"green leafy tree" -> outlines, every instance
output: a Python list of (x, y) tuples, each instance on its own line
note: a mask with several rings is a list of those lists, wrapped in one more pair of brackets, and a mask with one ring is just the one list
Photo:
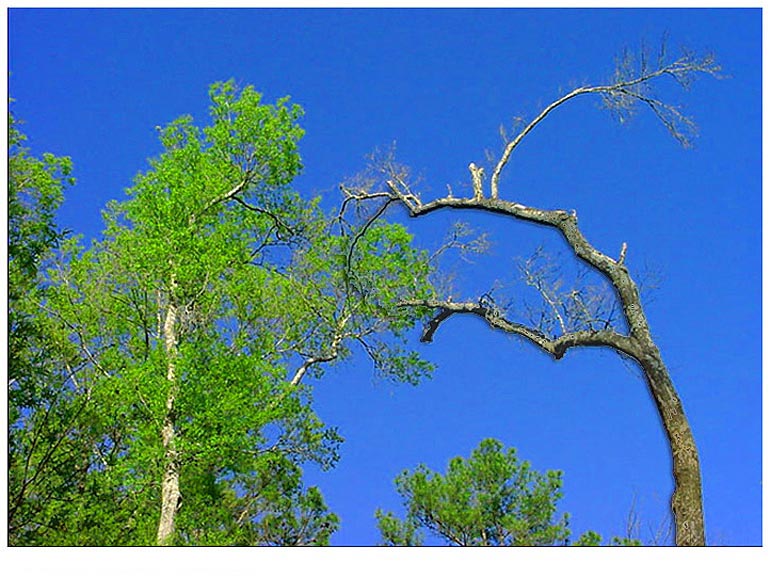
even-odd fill
[(48, 518), (53, 497), (69, 495), (83, 482), (83, 442), (73, 435), (84, 406), (62, 385), (67, 381), (68, 367), (73, 360), (51, 335), (49, 320), (39, 307), (49, 291), (42, 272), (64, 235), (56, 226), (54, 216), (63, 199), (64, 189), (73, 184), (71, 159), (46, 153), (39, 158), (31, 155), (17, 119), (9, 112), (8, 135), (8, 403), (8, 512), (9, 544), (28, 542)]
[[(505, 450), (499, 440), (485, 439), (472, 453), (468, 460), (458, 456), (450, 461), (445, 475), (433, 472), (421, 464), (414, 472), (405, 471), (396, 478), (396, 489), (403, 499), (407, 511), (405, 519), (401, 520), (391, 513), (378, 509), (376, 515), (383, 545), (396, 546), (420, 546), (424, 539), (421, 529), (426, 529), (449, 545), (464, 546), (541, 546), (567, 544), (569, 539), (568, 514), (557, 515), (557, 502), (561, 498), (562, 474), (558, 471), (548, 471), (542, 474), (532, 469), (529, 462), (519, 460), (514, 448)], [(601, 535), (589, 530), (579, 537), (574, 545), (595, 546), (601, 544)], [(613, 538), (613, 544), (620, 544), (623, 540)]]
[(381, 223), (382, 206), (370, 214), (344, 205), (329, 216), (321, 211), (318, 200), (305, 200), (289, 186), (302, 167), (298, 151), (301, 109), (284, 98), (269, 106), (251, 86), (240, 90), (230, 82), (211, 86), (210, 124), (200, 129), (190, 117), (180, 117), (159, 132), (164, 151), (135, 182), (126, 201), (109, 204), (104, 238), (84, 251), (75, 239), (63, 245), (56, 265), (49, 270), (51, 289), (43, 304), (57, 342), (76, 362), (67, 376), (67, 387), (84, 404), (77, 430), (71, 437), (87, 447), (79, 499), (53, 506), (46, 532), (48, 543), (126, 544), (325, 544), (338, 524), (316, 488), (302, 488), (300, 465), (311, 460), (325, 469), (334, 465), (341, 437), (312, 411), (308, 377), (321, 377), (324, 365), (346, 359), (358, 346), (369, 355), (383, 376), (414, 383), (431, 368), (401, 344), (422, 311), (396, 307), (403, 299), (431, 297), (429, 256), (412, 248), (410, 236), (402, 226)]
[(55, 226), (54, 215), (62, 201), (65, 187), (74, 183), (71, 173), (72, 167), (70, 159), (46, 153), (40, 159), (30, 155), (29, 149), (23, 146), (27, 138), (20, 130), (19, 121), (9, 112), (8, 137), (8, 257), (9, 343), (8, 376), (12, 394), (21, 403), (20, 396), (35, 397), (35, 387), (31, 383), (45, 357), (40, 351), (42, 332), (36, 320), (37, 314), (34, 297), (42, 292), (41, 266), (64, 236)]
[[(246, 546), (255, 544), (288, 546), (315, 545), (328, 545), (330, 536), (340, 526), (338, 517), (328, 511), (320, 491), (314, 487), (304, 490), (301, 481), (301, 469), (284, 456), (273, 455), (266, 458), (258, 472), (237, 475), (237, 479), (223, 480), (216, 474), (216, 468), (212, 467), (207, 475), (202, 475), (190, 480), (199, 485), (186, 491), (178, 516), (183, 535), (182, 542), (204, 545), (231, 545)], [(217, 503), (224, 504), (222, 508), (212, 508)]]

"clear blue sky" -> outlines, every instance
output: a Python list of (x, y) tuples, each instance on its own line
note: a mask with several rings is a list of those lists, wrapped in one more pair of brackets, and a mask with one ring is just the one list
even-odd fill
[[(589, 97), (555, 112), (516, 150), (501, 186), (503, 198), (545, 208), (576, 209), (585, 235), (600, 249), (614, 255), (625, 240), (631, 271), (657, 270), (663, 281), (647, 304), (648, 319), (691, 421), (702, 462), (708, 541), (724, 545), (761, 545), (761, 11), (756, 10), (25, 10), (9, 12), (9, 90), (34, 151), (72, 156), (78, 181), (60, 212), (59, 224), (92, 239), (101, 233), (101, 211), (109, 199), (122, 198), (134, 175), (160, 150), (154, 128), (186, 113), (205, 123), (208, 84), (231, 78), (254, 86), (272, 100), (287, 94), (306, 109), (302, 150), (306, 170), (295, 186), (308, 195), (323, 193), (329, 207), (338, 201), (336, 184), (363, 168), (367, 152), (397, 141), (399, 158), (424, 176), (423, 199), (444, 193), (447, 182), (461, 191), (470, 161), (483, 162), (485, 149), (499, 150), (498, 126), (519, 115), (529, 117), (574, 85), (607, 80), (617, 51), (645, 40), (652, 46), (668, 31), (672, 52), (680, 46), (714, 51), (730, 79), (701, 78), (689, 93), (663, 89), (696, 118), (701, 132), (694, 149), (684, 151), (646, 111), (621, 127)], [(373, 515), (377, 506), (402, 512), (392, 481), (401, 470), (422, 463), (442, 471), (451, 457), (468, 454), (485, 436), (498, 438), (538, 468), (565, 471), (562, 509), (571, 513), (575, 535), (590, 527), (607, 536), (622, 533), (627, 512), (635, 498), (644, 525), (656, 525), (666, 513), (671, 489), (670, 459), (655, 409), (643, 382), (611, 352), (571, 351), (560, 363), (469, 318), (446, 322), (431, 345), (413, 344), (439, 367), (432, 380), (416, 388), (375, 382), (365, 358), (329, 373), (316, 389), (317, 411), (346, 437), (340, 464), (331, 472), (308, 471), (308, 483), (319, 484), (331, 508), (342, 517), (342, 528), (333, 539), (335, 545), (372, 545), (379, 538)], [(522, 223), (466, 214), (441, 214), (407, 223), (421, 245), (436, 246), (445, 227), (459, 217), (490, 232), (495, 243), (489, 256), (460, 272), (459, 296), (473, 298), (496, 279), (513, 281), (516, 256), (527, 256), (541, 243), (568, 256), (554, 234)]]

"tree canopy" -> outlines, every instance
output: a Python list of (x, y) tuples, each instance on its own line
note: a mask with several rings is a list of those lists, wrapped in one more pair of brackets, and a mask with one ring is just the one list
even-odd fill
[[(345, 360), (357, 348), (369, 355), (383, 376), (415, 384), (431, 367), (398, 344), (421, 313), (394, 306), (405, 298), (431, 296), (429, 256), (413, 247), (407, 230), (345, 205), (328, 215), (321, 212), (318, 199), (305, 199), (290, 186), (302, 167), (299, 151), (301, 108), (285, 99), (266, 105), (256, 90), (226, 82), (211, 86), (210, 123), (201, 128), (187, 115), (159, 130), (164, 152), (137, 176), (126, 201), (113, 201), (105, 212), (105, 236), (85, 249), (77, 237), (63, 241), (44, 277), (36, 280), (47, 292), (28, 299), (28, 308), (56, 352), (49, 357), (57, 379), (45, 379), (57, 401), (47, 403), (13, 401), (12, 494), (20, 512), (12, 517), (12, 541), (17, 543), (114, 544), (325, 544), (339, 523), (316, 488), (302, 488), (301, 464), (312, 461), (327, 469), (336, 463), (341, 436), (314, 413), (307, 376), (321, 377), (323, 365)], [(18, 210), (17, 246), (40, 253), (23, 235), (53, 247), (50, 214), (61, 196), (57, 171), (68, 174), (69, 164), (49, 158), (32, 166), (47, 179), (33, 186), (41, 202), (34, 226), (22, 227), (29, 219)], [(53, 435), (44, 452), (48, 460), (78, 474), (71, 480), (52, 477), (38, 457), (40, 437)], [(15, 179), (24, 180), (19, 150), (11, 167)], [(13, 258), (22, 270), (24, 256), (14, 248)], [(57, 419), (52, 405), (67, 414)]]

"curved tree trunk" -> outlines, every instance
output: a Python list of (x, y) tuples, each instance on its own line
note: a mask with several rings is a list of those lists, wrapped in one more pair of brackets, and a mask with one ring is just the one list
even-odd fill
[(698, 546), (705, 545), (705, 527), (702, 500), (702, 487), (699, 458), (693, 435), (681, 403), (667, 371), (654, 344), (650, 342), (644, 347), (644, 351), (637, 360), (644, 371), (650, 392), (656, 405), (671, 449), (674, 483), (674, 490), (671, 501), (671, 508), (674, 516), (676, 533), (675, 539), (677, 546)]
[[(671, 507), (675, 523), (675, 541), (678, 546), (705, 546), (705, 526), (702, 499), (702, 484), (698, 454), (693, 435), (680, 400), (658, 348), (652, 339), (648, 323), (642, 307), (639, 292), (624, 263), (627, 246), (624, 242), (618, 261), (608, 258), (609, 264), (598, 266), (597, 258), (583, 258), (586, 262), (602, 272), (616, 291), (624, 311), (633, 345), (633, 357), (642, 369), (651, 395), (657, 408), (671, 451), (674, 484)], [(561, 230), (573, 248), (587, 242), (577, 228), (577, 220), (574, 216), (574, 223)]]

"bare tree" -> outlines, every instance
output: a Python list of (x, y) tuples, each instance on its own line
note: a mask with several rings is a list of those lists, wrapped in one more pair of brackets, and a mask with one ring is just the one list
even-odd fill
[(381, 163), (382, 184), (359, 187), (342, 187), (343, 193), (352, 200), (389, 203), (397, 199), (413, 218), (444, 209), (472, 210), (498, 214), (554, 229), (562, 235), (577, 258), (605, 278), (616, 297), (612, 305), (602, 294), (586, 295), (578, 290), (560, 293), (547, 280), (546, 272), (533, 261), (525, 262), (521, 268), (525, 281), (543, 296), (542, 322), (519, 322), (509, 319), (506, 311), (487, 295), (473, 301), (456, 302), (448, 298), (403, 301), (402, 306), (428, 308), (433, 311), (420, 340), (429, 343), (442, 322), (455, 314), (470, 314), (481, 318), (493, 329), (516, 335), (534, 344), (558, 361), (572, 347), (607, 347), (635, 362), (641, 369), (660, 416), (671, 449), (674, 487), (671, 503), (675, 524), (675, 543), (682, 546), (705, 545), (705, 534), (699, 457), (691, 430), (681, 402), (659, 350), (654, 341), (643, 309), (639, 290), (625, 263), (628, 246), (623, 241), (617, 257), (607, 256), (591, 245), (579, 228), (576, 211), (540, 209), (500, 198), (500, 176), (517, 146), (554, 109), (581, 95), (599, 95), (607, 108), (623, 121), (640, 105), (646, 105), (683, 146), (690, 146), (696, 124), (676, 107), (661, 100), (654, 94), (653, 85), (660, 79), (668, 76), (687, 89), (697, 72), (718, 76), (720, 68), (712, 56), (698, 57), (686, 51), (678, 59), (668, 60), (664, 45), (654, 59), (644, 47), (637, 58), (626, 52), (618, 59), (615, 75), (608, 84), (578, 87), (548, 105), (511, 140), (507, 141), (488, 182), (489, 195), (485, 196), (484, 171), (470, 162), (472, 193), (470, 198), (455, 198), (450, 188), (446, 197), (423, 203), (410, 184), (408, 171), (390, 158)]

